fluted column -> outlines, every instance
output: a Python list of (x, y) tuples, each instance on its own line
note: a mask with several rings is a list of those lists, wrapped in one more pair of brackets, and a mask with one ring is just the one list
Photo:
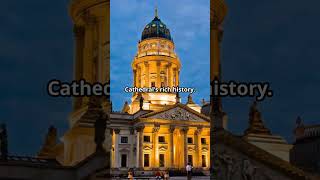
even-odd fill
[(156, 124), (153, 129), (152, 131), (153, 139), (153, 157), (151, 158), (152, 160), (152, 167), (159, 167), (159, 162), (158, 159), (159, 161), (158, 153), (159, 155), (158, 148), (158, 134), (160, 127), (160, 125)]
[[(83, 76), (83, 56), (84, 42), (85, 28), (82, 26), (74, 25), (74, 30), (73, 28), (75, 40), (75, 50), (74, 69), (74, 80), (80, 80)], [(74, 97), (73, 104), (73, 109), (75, 110), (81, 107), (82, 105), (82, 97)]]
[[(137, 85), (137, 71), (135, 68), (133, 71), (134, 80), (133, 83), (133, 87), (136, 87)], [(135, 92), (132, 94), (134, 95), (137, 93)]]
[(111, 141), (111, 154), (110, 152), (111, 156), (111, 166), (112, 168), (115, 167), (114, 161), (115, 161), (114, 157), (115, 151), (114, 146), (115, 148), (114, 137), (114, 133), (113, 129), (110, 129)]
[(145, 83), (144, 87), (150, 87), (149, 80), (149, 66), (148, 62), (143, 63), (145, 64)]
[(120, 129), (116, 129), (114, 130), (115, 134), (115, 152), (114, 150), (115, 154), (115, 168), (119, 168), (120, 167), (119, 164), (119, 137)]
[(202, 127), (198, 127), (196, 131), (195, 132), (195, 142), (194, 142), (196, 147), (195, 150), (196, 148), (195, 155), (195, 162), (196, 162), (195, 166), (200, 168), (202, 165), (202, 157), (201, 148), (202, 150), (201, 145), (201, 137)]
[(173, 86), (177, 86), (177, 85), (176, 82), (177, 84), (176, 78), (176, 74), (175, 76), (176, 72), (175, 73), (176, 69), (177, 68), (173, 68), (172, 71), (172, 76), (173, 78), (172, 79), (173, 83), (172, 81)]
[(137, 82), (137, 86), (140, 87), (141, 87), (141, 67), (137, 66), (137, 80), (136, 78)]
[(130, 150), (129, 163), (129, 167), (132, 168), (135, 166), (134, 161), (134, 138), (135, 132), (134, 128), (131, 128), (130, 131), (130, 142), (129, 140), (130, 144)]
[(176, 86), (179, 86), (180, 85), (179, 78), (179, 69), (176, 69), (176, 76), (175, 74), (176, 78)]
[(171, 87), (173, 86), (173, 82), (172, 71), (172, 65), (170, 62), (168, 65), (168, 86)]
[(174, 147), (175, 149), (174, 144), (174, 134), (175, 126), (170, 126), (170, 130), (169, 128), (170, 134), (170, 147), (169, 145), (170, 149), (170, 168), (174, 168), (175, 164), (174, 166)]
[(156, 66), (157, 64), (157, 87), (161, 87), (161, 82), (160, 73), (160, 69), (161, 63), (159, 62), (157, 62)]
[(82, 18), (85, 23), (85, 32), (86, 30), (85, 37), (85, 46), (84, 50), (85, 56), (83, 67), (84, 67), (83, 78), (89, 82), (93, 82), (95, 80), (94, 73), (96, 67), (94, 66), (95, 56), (94, 52), (95, 40), (95, 28), (97, 21), (96, 17), (90, 14), (86, 14), (82, 15)]
[(133, 86), (137, 86), (137, 71), (135, 68), (133, 71), (134, 79)]
[(138, 168), (143, 169), (143, 136), (144, 126), (140, 126), (142, 127), (137, 127), (138, 136), (137, 151), (138, 152), (137, 155), (138, 155), (137, 160), (138, 164)]
[(187, 135), (189, 128), (187, 127), (185, 127), (181, 129), (181, 133), (183, 137), (183, 143), (184, 141), (183, 145), (184, 143), (183, 150), (184, 150), (183, 153), (184, 162), (184, 166), (186, 166), (188, 162), (188, 148)]

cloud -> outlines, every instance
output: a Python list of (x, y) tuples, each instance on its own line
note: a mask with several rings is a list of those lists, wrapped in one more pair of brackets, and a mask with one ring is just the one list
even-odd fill
[[(209, 96), (208, 90), (209, 86), (208, 81), (209, 73), (208, 69), (209, 59), (209, 1), (205, 0), (195, 2), (190, 0), (184, 1), (180, 0), (174, 1), (165, 0), (163, 1), (158, 1), (158, 6), (160, 19), (169, 27), (176, 46), (176, 51), (181, 59), (182, 67), (180, 80), (182, 85), (195, 87), (198, 91), (194, 96), (195, 101)], [(130, 100), (131, 95), (121, 93), (124, 86), (131, 85), (133, 80), (131, 67), (131, 63), (136, 53), (138, 41), (141, 37), (144, 26), (152, 20), (154, 16), (154, 9), (156, 6), (155, 2), (147, 1), (138, 0), (134, 1), (111, 1), (112, 10), (111, 15), (111, 82), (112, 84), (111, 91), (117, 93), (112, 93), (112, 98), (118, 100), (113, 102), (115, 109), (121, 109), (124, 102), (119, 100)]]

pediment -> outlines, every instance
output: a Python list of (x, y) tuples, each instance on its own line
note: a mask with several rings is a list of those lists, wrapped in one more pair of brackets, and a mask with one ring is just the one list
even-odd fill
[(186, 121), (205, 122), (209, 122), (209, 118), (206, 116), (184, 105), (178, 104), (176, 105), (171, 107), (160, 111), (150, 113), (143, 116), (141, 117), (146, 118), (160, 119), (173, 120)]

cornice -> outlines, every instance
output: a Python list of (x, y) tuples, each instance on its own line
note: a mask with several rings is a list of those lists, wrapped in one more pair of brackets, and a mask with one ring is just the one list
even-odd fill
[(69, 11), (69, 13), (73, 21), (75, 22), (80, 13), (81, 13), (87, 9), (91, 7), (96, 6), (102, 4), (110, 4), (110, 0), (72, 0), (70, 4)]

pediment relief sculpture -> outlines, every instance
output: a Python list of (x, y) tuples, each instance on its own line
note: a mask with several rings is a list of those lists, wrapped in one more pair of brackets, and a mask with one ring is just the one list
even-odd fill
[(164, 119), (173, 120), (177, 120), (194, 121), (199, 121), (200, 119), (200, 118), (193, 114), (180, 107), (176, 107), (176, 108), (157, 114), (151, 117), (154, 118)]

